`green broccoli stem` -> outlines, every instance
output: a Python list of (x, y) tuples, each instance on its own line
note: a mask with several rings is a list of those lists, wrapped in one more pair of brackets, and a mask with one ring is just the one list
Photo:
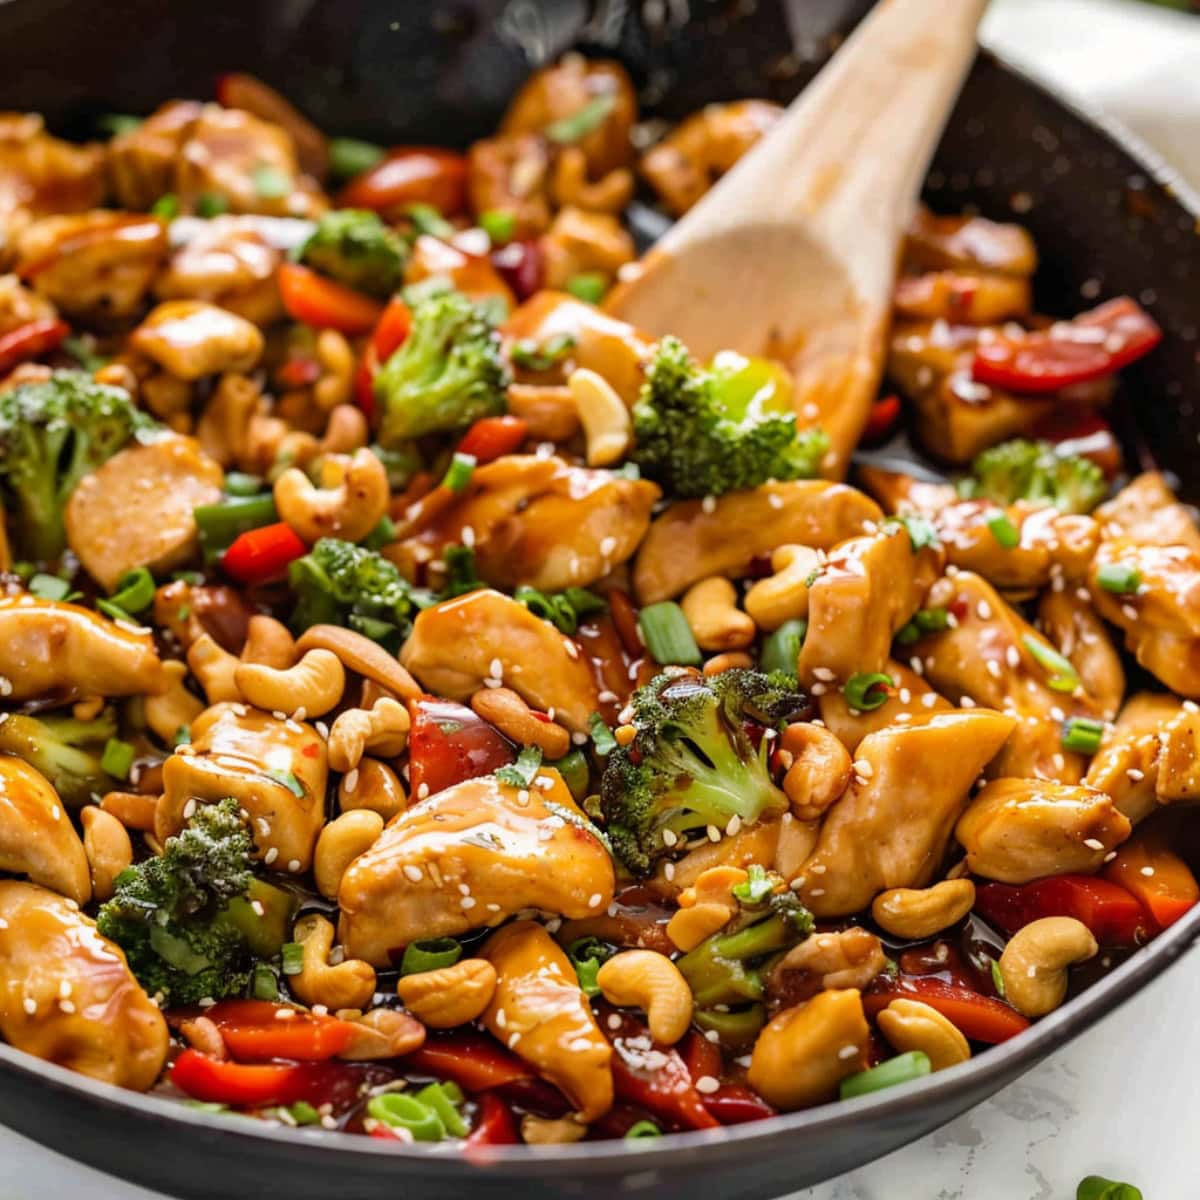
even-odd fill
[(754, 1003), (748, 1006), (727, 1011), (697, 1008), (693, 1015), (694, 1023), (703, 1031), (716, 1033), (720, 1043), (726, 1049), (738, 1051), (751, 1045), (766, 1022), (766, 1007), (760, 1003)]
[(749, 961), (773, 954), (795, 943), (797, 930), (793, 921), (783, 913), (774, 913), (735, 932), (714, 934), (678, 960), (676, 964), (690, 986), (697, 1007), (703, 1009), (718, 1005), (760, 1000), (765, 989), (761, 971), (744, 965)]

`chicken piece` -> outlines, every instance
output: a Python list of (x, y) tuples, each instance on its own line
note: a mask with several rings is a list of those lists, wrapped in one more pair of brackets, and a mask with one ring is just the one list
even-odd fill
[(877, 505), (858, 489), (818, 479), (765, 484), (751, 490), (728, 493), (714, 500), (693, 500), (674, 504), (653, 521), (636, 557), (634, 586), (641, 605), (674, 598), (696, 582), (717, 574), (736, 578), (746, 574), (755, 558), (769, 556), (777, 546), (793, 543), (828, 550), (840, 542), (863, 532), (866, 522), (878, 523), (883, 517)]
[(531, 1065), (538, 1074), (558, 1087), (573, 1105), (578, 1122), (589, 1122), (602, 1116), (612, 1107), (614, 1090), (611, 1062), (614, 1049), (597, 1025), (589, 1000), (581, 989), (572, 962), (540, 924), (520, 920), (491, 935), (479, 953), (497, 969), (496, 991), (481, 1019), (486, 1028), (512, 1052)]
[(51, 698), (65, 702), (81, 697), (155, 694), (164, 686), (162, 667), (150, 630), (137, 634), (81, 606), (24, 595), (0, 598), (0, 676), (7, 686), (0, 687), (6, 699), (14, 702)]
[(969, 270), (942, 270), (900, 276), (893, 291), (893, 307), (896, 318), (907, 320), (942, 320), (952, 324), (991, 325), (1014, 319), (1028, 317), (1032, 307), (1032, 291), (1029, 279)]
[(507, 343), (523, 340), (539, 345), (569, 337), (573, 343), (568, 353), (548, 370), (536, 373), (536, 382), (546, 384), (565, 384), (576, 367), (590, 369), (603, 376), (629, 406), (636, 400), (644, 381), (644, 366), (653, 357), (655, 341), (633, 326), (614, 318), (566, 293), (541, 290), (514, 311), (502, 329)]
[(83, 845), (53, 786), (34, 768), (19, 758), (4, 753), (0, 758), (0, 870), (26, 875), (33, 882), (84, 906), (91, 898), (92, 892), (89, 864)]
[(215, 703), (191, 723), (191, 744), (181, 746), (163, 763), (162, 793), (155, 812), (155, 833), (160, 842), (179, 833), (187, 822), (189, 804), (214, 803), (232, 796), (248, 814), (258, 860), (296, 874), (310, 867), (315, 843), (324, 824), (327, 774), (326, 742), (311, 725), (291, 719), (285, 720), (238, 703)]
[(23, 285), (16, 274), (0, 275), (0, 337), (30, 323), (55, 319), (58, 315), (54, 304)]
[(928, 885), (941, 863), (954, 826), (968, 801), (971, 785), (1000, 749), (1016, 724), (1013, 718), (984, 708), (967, 711), (923, 714), (906, 723), (869, 734), (857, 749), (854, 780), (843, 796), (834, 802), (823, 821), (816, 848), (792, 883), (805, 905), (820, 919), (849, 915), (865, 909), (879, 892), (897, 887), (918, 888)]
[(652, 507), (662, 493), (651, 481), (626, 479), (609, 471), (570, 466), (560, 458), (510, 454), (475, 469), (467, 488), (447, 507), (444, 495), (434, 491), (414, 506), (396, 532), (399, 544), (388, 549), (389, 556), (409, 570), (440, 556), (446, 546), (464, 542), (464, 529), (471, 528), (479, 577), (505, 589), (526, 585), (550, 592), (594, 583), (631, 556), (649, 528)]
[(1200, 529), (1190, 508), (1177, 500), (1161, 473), (1146, 472), (1135, 477), (1110, 500), (1096, 509), (1095, 516), (1101, 521), (1105, 538), (1127, 538), (1131, 541), (1161, 546), (1181, 545), (1200, 550)]
[[(1162, 546), (1140, 543), (1123, 538), (1103, 541), (1091, 565), (1088, 582), (1093, 602), (1100, 615), (1123, 630), (1126, 647), (1141, 664), (1172, 690), (1185, 697), (1200, 698), (1200, 549), (1183, 544)], [(1105, 569), (1119, 568), (1136, 573), (1136, 591), (1115, 594), (1102, 586), (1100, 580)]]
[(550, 192), (550, 155), (547, 141), (537, 133), (522, 133), (484, 139), (474, 142), (468, 152), (468, 197), (472, 212), (477, 216), (491, 209), (511, 214), (514, 222), (513, 237), (523, 239), (536, 237), (546, 230), (551, 221)]
[(1019, 278), (1029, 278), (1037, 268), (1037, 252), (1032, 237), (1024, 227), (1013, 223), (999, 223), (977, 216), (936, 216), (923, 206), (918, 208), (906, 234), (904, 256), (907, 264), (923, 269), (982, 269), (999, 274)]
[(260, 326), (266, 326), (282, 318), (284, 314), (275, 273), (283, 257), (281, 251), (270, 243), (255, 223), (255, 219), (242, 216), (220, 216), (209, 221), (201, 231), (177, 250), (155, 282), (155, 292), (161, 299), (192, 299), (206, 301), (228, 310)]
[(80, 912), (76, 904), (34, 884), (0, 880), (0, 1034), (10, 1045), (34, 1056), (107, 1083), (143, 1092), (154, 1086), (165, 1063), (169, 1039), (165, 1019), (134, 977), (120, 948), (98, 933), (94, 922)]
[(710, 104), (681, 122), (679, 126), (643, 155), (639, 163), (639, 171), (655, 190), (666, 207), (674, 216), (680, 216), (693, 206), (760, 138), (772, 128), (783, 112), (781, 107), (768, 101), (748, 99), (722, 104)]
[(490, 679), (500, 679), (535, 709), (556, 714), (554, 719), (574, 733), (587, 733), (590, 716), (599, 709), (596, 683), (576, 643), (512, 598), (490, 589), (480, 589), (438, 604), (419, 613), (398, 658), (429, 692), (445, 698), (465, 702)]
[(69, 316), (101, 323), (118, 323), (135, 315), (142, 308), (155, 276), (167, 255), (167, 239), (163, 223), (151, 216), (97, 210), (78, 214), (46, 216), (34, 222), (19, 236), (17, 274)]
[(809, 590), (807, 631), (798, 660), (799, 678), (810, 688), (814, 682), (844, 682), (857, 673), (879, 673), (888, 661), (893, 635), (908, 622), (943, 567), (942, 550), (929, 545), (914, 551), (909, 532), (899, 523), (884, 525), (878, 532), (849, 539), (835, 546)]
[(1099, 705), (1082, 687), (1071, 664), (979, 576), (960, 570), (956, 575), (938, 581), (927, 596), (927, 606), (945, 608), (955, 616), (956, 624), (944, 631), (926, 635), (913, 646), (910, 664), (918, 668), (929, 683), (953, 703), (972, 703), (1003, 711), (1018, 719), (1017, 726), (999, 758), (988, 771), (991, 778), (1005, 775), (1036, 776), (1077, 784), (1086, 766), (1081, 756), (1061, 748), (1062, 725), (1069, 717), (1099, 717)]
[(632, 82), (624, 67), (614, 60), (588, 59), (578, 54), (567, 54), (557, 63), (539, 70), (527, 80), (512, 99), (500, 126), (501, 134), (543, 133), (547, 127), (572, 119), (597, 101), (607, 105), (600, 121), (581, 137), (564, 139), (583, 151), (592, 178), (600, 177), (615, 169), (629, 165), (633, 155), (630, 132), (637, 117), (637, 102)]
[(1092, 873), (1100, 868), (1109, 852), (1129, 837), (1132, 827), (1128, 819), (1116, 809), (1110, 796), (1093, 788), (1038, 779), (1000, 778), (992, 780), (976, 795), (956, 825), (955, 836), (966, 851), (968, 868), (975, 874), (1005, 883), (1022, 884), (1042, 877), (1071, 873)]
[(864, 464), (858, 467), (857, 476), (861, 487), (876, 499), (889, 515), (920, 515), (933, 522), (943, 509), (960, 501), (955, 485), (916, 477), (907, 473)]
[(194, 438), (169, 435), (145, 444), (133, 444), (112, 457), (98, 470), (84, 477), (72, 492), (65, 513), (68, 544), (90, 575), (111, 593), (125, 572), (142, 565), (156, 572), (169, 569), (189, 560), (196, 550), (198, 534), (193, 512), (195, 506), (215, 503), (221, 498), (224, 475), (220, 467), (202, 451)]
[(342, 877), (338, 897), (341, 914), (339, 937), (348, 954), (379, 966), (390, 964), (390, 953), (419, 938), (460, 935), (473, 928), (496, 926), (523, 908), (534, 908), (576, 919), (601, 913), (612, 900), (615, 883), (612, 861), (556, 771), (544, 768), (529, 789), (512, 788), (490, 775), (464, 781), (411, 805), (390, 822), (373, 846), (352, 862)]
[(824, 689), (817, 698), (821, 719), (852, 755), (865, 737), (874, 732), (899, 724), (906, 724), (922, 714), (952, 711), (952, 707), (948, 701), (933, 690), (923, 678), (908, 667), (893, 659), (888, 659), (881, 671), (893, 680), (893, 690), (880, 706), (868, 711), (852, 709), (840, 688)]
[(1074, 589), (1045, 590), (1038, 604), (1038, 625), (1049, 639), (1074, 665), (1086, 692), (1095, 702), (1100, 713), (1106, 720), (1113, 720), (1125, 695), (1125, 674), (1120, 657), (1113, 645), (1106, 626), (1089, 602)]
[(263, 351), (264, 339), (258, 328), (245, 319), (212, 304), (195, 300), (174, 300), (161, 303), (152, 310), (130, 337), (130, 347), (150, 358), (178, 379), (191, 380), (223, 372), (243, 372), (251, 370), (257, 363)]
[(514, 294), (487, 255), (472, 254), (446, 241), (423, 234), (413, 244), (405, 269), (404, 284), (408, 286), (433, 278), (448, 281), (454, 288), (475, 301), (498, 298), (503, 301), (505, 311), (510, 311), (515, 303)]
[(176, 163), (186, 139), (205, 107), (202, 102), (186, 100), (166, 103), (129, 132), (114, 137), (108, 146), (108, 169), (112, 191), (123, 206), (130, 209), (148, 209), (163, 195), (177, 192)]
[(560, 210), (540, 242), (544, 258), (545, 286), (552, 289), (565, 288), (570, 279), (577, 274), (595, 272), (604, 275), (611, 283), (620, 267), (636, 259), (636, 249), (632, 237), (615, 216), (606, 213), (588, 212), (578, 207), (568, 206)]

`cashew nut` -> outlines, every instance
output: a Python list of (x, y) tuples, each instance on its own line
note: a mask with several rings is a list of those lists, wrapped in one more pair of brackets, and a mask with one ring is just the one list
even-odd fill
[(615, 1006), (639, 1006), (645, 1013), (652, 1038), (658, 1043), (671, 1045), (682, 1038), (690, 1026), (693, 1009), (693, 995), (683, 975), (669, 958), (655, 951), (640, 949), (620, 952), (605, 962), (598, 971), (596, 981), (606, 999)]
[(319, 834), (314, 853), (314, 876), (319, 892), (331, 900), (336, 898), (341, 879), (347, 867), (376, 841), (384, 826), (384, 819), (377, 813), (365, 808), (344, 813), (326, 825)]
[(355, 360), (353, 351), (343, 334), (334, 329), (324, 329), (317, 335), (315, 346), (316, 357), (324, 371), (313, 388), (313, 397), (320, 411), (327, 412), (349, 400), (352, 391)]
[(350, 1021), (357, 1029), (349, 1045), (338, 1054), (339, 1058), (351, 1061), (372, 1061), (399, 1057), (413, 1052), (424, 1043), (426, 1034), (425, 1027), (410, 1015), (395, 1009), (377, 1008), (355, 1017), (342, 1013), (338, 1014), (341, 1019)]
[(738, 669), (750, 669), (753, 665), (753, 661), (749, 654), (738, 651), (719, 654), (706, 661), (702, 669), (705, 677), (714, 677), (729, 670)]
[(471, 698), (471, 707), (477, 714), (519, 745), (534, 745), (541, 749), (545, 757), (550, 760), (562, 758), (571, 748), (570, 735), (565, 728), (549, 720), (539, 719), (521, 696), (511, 689), (500, 687), (479, 689)]
[(353, 1008), (364, 1009), (375, 994), (376, 976), (374, 968), (362, 960), (348, 959), (331, 966), (328, 960), (334, 939), (334, 925), (319, 913), (309, 913), (298, 920), (293, 928), (293, 940), (302, 945), (302, 970), (288, 979), (291, 990), (307, 1005), (321, 1004), (330, 1009)]
[(208, 1016), (200, 1016), (180, 1022), (179, 1030), (189, 1045), (217, 1061), (228, 1060), (228, 1051), (222, 1035), (217, 1025)]
[(235, 686), (247, 702), (265, 711), (292, 713), (302, 711), (308, 717), (317, 717), (333, 709), (341, 698), (345, 685), (345, 673), (341, 661), (329, 650), (315, 649), (306, 652), (297, 664), (285, 670), (254, 663), (239, 663), (234, 672)]
[[(330, 767), (335, 771), (346, 772), (355, 768), (368, 750), (387, 758), (395, 757), (403, 751), (407, 743), (410, 720), (407, 708), (394, 699), (382, 698), (374, 703), (370, 709), (356, 708), (343, 711), (335, 720), (329, 734), (328, 749)], [(327, 654), (327, 651), (312, 651), (313, 654)]]
[(100, 809), (114, 816), (126, 829), (133, 829), (144, 833), (153, 832), (155, 825), (155, 814), (159, 797), (155, 795), (117, 791), (107, 792), (100, 802)]
[(756, 635), (755, 621), (737, 607), (737, 590), (730, 580), (721, 576), (712, 576), (691, 586), (681, 600), (681, 607), (699, 647), (706, 651), (725, 651), (743, 649), (753, 641)]
[(859, 925), (841, 931), (816, 933), (793, 947), (772, 970), (770, 980), (773, 984), (785, 974), (794, 972), (807, 977), (813, 991), (850, 988), (863, 989), (886, 968), (887, 960), (878, 937)]
[(1098, 950), (1097, 942), (1087, 927), (1077, 919), (1069, 917), (1046, 917), (1032, 922), (1016, 932), (1006, 946), (998, 962), (1007, 1000), (1017, 1011), (1028, 1017), (1039, 1017), (1061, 1006), (1066, 994), (1069, 965), (1090, 959)]
[(412, 700), (421, 696), (424, 692), (407, 670), (379, 644), (352, 630), (333, 625), (315, 625), (306, 630), (296, 643), (296, 651), (302, 655), (313, 649), (325, 649), (336, 655), (346, 669), (373, 681), (405, 700)]
[(375, 812), (386, 822), (407, 807), (407, 797), (402, 783), (394, 771), (386, 764), (374, 758), (363, 758), (358, 765), (357, 769), (344, 775), (338, 785), (338, 805), (342, 813), (363, 810)]
[[(356, 451), (345, 466), (341, 481), (317, 489), (300, 468), (288, 468), (274, 483), (274, 497), (279, 516), (306, 542), (311, 544), (323, 537), (336, 536), (355, 542), (366, 536), (379, 522), (386, 511), (390, 495), (386, 469), (379, 457), (367, 448)], [(341, 464), (332, 455), (325, 458), (326, 474), (337, 471)]]
[(324, 434), (320, 443), (320, 449), (322, 453), (350, 454), (366, 445), (369, 439), (369, 427), (365, 414), (357, 405), (343, 403), (336, 406), (330, 411)]
[(762, 1030), (754, 1046), (746, 1080), (769, 1103), (786, 1112), (834, 1099), (841, 1080), (866, 1068), (870, 1034), (858, 989), (824, 990), (801, 1005), (781, 1011)]
[(161, 693), (146, 696), (144, 702), (144, 713), (147, 724), (160, 740), (171, 746), (181, 730), (189, 725), (205, 708), (204, 704), (188, 690), (185, 683), (188, 673), (187, 665), (177, 660), (167, 660), (162, 664), (165, 687)]
[(131, 841), (124, 825), (112, 814), (94, 805), (88, 805), (81, 810), (80, 817), (83, 829), (83, 844), (89, 866), (94, 900), (102, 903), (112, 897), (116, 877), (133, 863), (133, 853)]
[(779, 740), (778, 748), (787, 766), (782, 787), (789, 800), (793, 814), (802, 821), (817, 820), (849, 785), (853, 769), (851, 757), (842, 742), (825, 727), (803, 722), (788, 724)]
[(755, 583), (747, 592), (744, 599), (744, 607), (760, 630), (771, 632), (789, 620), (807, 616), (808, 606), (809, 579), (820, 566), (820, 558), (817, 550), (802, 545), (786, 544), (775, 549), (770, 557), (774, 574)]
[(975, 900), (975, 885), (970, 879), (944, 879), (931, 887), (920, 889), (894, 888), (878, 894), (872, 904), (872, 915), (878, 925), (887, 932), (901, 938), (917, 940), (932, 936), (957, 923), (973, 908)]
[(922, 1002), (898, 997), (878, 1014), (876, 1019), (878, 1027), (890, 1044), (900, 1053), (916, 1051), (926, 1053), (935, 1072), (968, 1060), (971, 1056), (970, 1044), (959, 1029), (937, 1010)]
[(603, 376), (587, 368), (576, 368), (568, 379), (568, 386), (574, 400), (584, 432), (586, 444), (586, 459), (589, 466), (607, 467), (620, 460), (626, 453), (632, 441), (632, 424), (629, 411), (619, 395)]
[(626, 168), (616, 167), (594, 182), (589, 182), (587, 156), (579, 146), (570, 146), (561, 150), (555, 165), (552, 186), (555, 202), (559, 207), (572, 206), (595, 212), (620, 213), (627, 205), (632, 195), (634, 184), (633, 174)]
[(580, 1141), (588, 1131), (587, 1125), (574, 1119), (571, 1115), (556, 1119), (540, 1117), (532, 1113), (522, 1116), (520, 1129), (522, 1141), (526, 1144), (535, 1145), (549, 1145), (570, 1144)]
[(497, 973), (492, 963), (480, 958), (468, 958), (447, 967), (404, 976), (397, 981), (397, 993), (410, 1012), (428, 1026), (441, 1029), (452, 1028), (471, 1022), (481, 1015), (490, 1003), (496, 989)]
[(293, 666), (296, 656), (295, 641), (286, 626), (268, 615), (257, 614), (249, 618), (246, 639), (240, 654), (241, 662), (256, 663), (283, 670)]
[(678, 949), (684, 952), (690, 951), (726, 924), (732, 918), (733, 910), (726, 904), (711, 902), (701, 902), (677, 910), (667, 923), (666, 930), (667, 936)]
[(238, 659), (223, 648), (207, 633), (201, 633), (191, 644), (187, 651), (187, 665), (203, 688), (210, 705), (225, 701), (240, 701), (242, 697), (236, 677), (240, 664)]

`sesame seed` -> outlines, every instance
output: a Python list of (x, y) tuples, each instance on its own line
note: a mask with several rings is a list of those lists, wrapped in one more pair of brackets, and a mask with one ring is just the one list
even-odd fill
[(489, 665), (489, 674), (498, 680), (503, 678), (503, 664), (499, 658), (493, 658)]
[(784, 502), (782, 497), (775, 493), (769, 493), (767, 499), (768, 506), (774, 510), (779, 510), (783, 508)]
[(197, 805), (197, 802), (193, 797), (186, 802), (183, 811), (183, 816), (185, 820), (190, 820), (195, 813)]
[(721, 839), (721, 832), (716, 826), (711, 824), (707, 826), (706, 833), (709, 840), (714, 843), (718, 843)]
[(588, 739), (587, 735), (579, 731), (576, 731), (571, 734), (571, 740), (572, 744), (579, 746), (587, 743)]
[(855, 773), (865, 779), (869, 779), (873, 774), (873, 766), (867, 759), (858, 759), (854, 761), (853, 766)]
[(812, 695), (816, 696), (820, 696), (825, 694), (827, 690), (827, 684), (820, 682), (814, 682), (809, 690)]
[(316, 721), (314, 727), (319, 736), (324, 740), (328, 740), (329, 734), (329, 727), (324, 721)]
[(963, 696), (960, 701), (960, 708), (969, 709), (976, 707), (976, 701), (970, 696)]
[(1141, 874), (1146, 877), (1151, 877), (1155, 875), (1155, 868), (1151, 866), (1146, 866), (1140, 869)]
[(357, 787), (359, 780), (359, 768), (354, 768), (343, 777), (343, 789), (347, 795), (353, 794)]
[(741, 828), (741, 820), (739, 815), (734, 814), (730, 819), (726, 827), (725, 832), (727, 836), (732, 837), (737, 835)]
[(819, 875), (826, 873), (827, 869), (827, 866), (823, 864), (818, 863), (810, 866), (810, 870), (812, 874)]
[(1141, 781), (1144, 777), (1144, 772), (1140, 769), (1131, 767), (1126, 770), (1127, 777), (1132, 781), (1136, 782)]
[(712, 1094), (719, 1090), (720, 1085), (719, 1080), (712, 1076), (708, 1075), (703, 1075), (696, 1080), (694, 1085), (696, 1090), (702, 1094)]
[(813, 898), (823, 896), (825, 893), (825, 889), (820, 889), (815, 888), (811, 889), (809, 895)]
[(664, 865), (664, 876), (668, 882), (673, 881), (675, 874), (675, 865), (669, 862)]
[(936, 705), (938, 697), (936, 693), (931, 691), (922, 696), (922, 705), (927, 708), (932, 708)]
[(278, 849), (275, 847), (270, 847), (264, 855), (264, 862), (269, 865), (275, 862), (278, 857)]
[(1113, 861), (1117, 856), (1117, 852), (1115, 851), (1111, 851), (1105, 856), (1103, 861), (1106, 863)]
[(284, 721), (287, 719), (287, 715), (281, 710), (273, 710), (271, 715), (276, 719), (280, 721)]
[(662, 839), (665, 846), (670, 847), (675, 846), (678, 841), (678, 835), (672, 830), (668, 828), (663, 830)]
[(460, 905), (464, 910), (468, 910), (476, 906), (477, 902), (475, 898), (470, 896), (464, 896), (460, 901)]
[(428, 797), (430, 791), (428, 783), (423, 781), (417, 788), (417, 796), (418, 800), (422, 800)]
[(287, 864), (288, 871), (292, 873), (298, 873), (301, 869), (301, 862), (297, 859), (291, 859)]
[(1083, 844), (1090, 849), (1099, 851), (1104, 849), (1104, 844), (1096, 838), (1088, 838), (1084, 840)]
[(404, 864), (403, 871), (406, 877), (412, 882), (416, 883), (421, 881), (423, 877), (423, 873), (420, 867), (413, 864)]
[(26, 997), (23, 1002), (23, 1008), (26, 1014), (33, 1015), (37, 1012), (37, 1002), (31, 997)]
[(816, 679), (827, 682), (833, 681), (836, 677), (835, 673), (830, 669), (826, 667), (818, 667), (813, 669), (813, 674)]
[(720, 1039), (719, 1033), (715, 1029), (706, 1030), (703, 1035), (705, 1039), (713, 1043), (719, 1043)]
[(992, 677), (999, 679), (1002, 675), (1002, 669), (999, 662), (994, 659), (989, 659), (985, 661), (985, 668)]
[(602, 556), (607, 559), (612, 556), (617, 546), (617, 539), (613, 536), (608, 536), (600, 541), (600, 551)]
[(1182, 708), (1186, 711), (1194, 714), (1200, 711), (1200, 706), (1197, 705), (1195, 701), (1189, 699), (1182, 701)]
[(287, 1008), (281, 1008), (276, 1010), (275, 1014), (275, 1018), (279, 1020), (286, 1020), (294, 1018), (296, 1014), (295, 1010)]
[(260, 900), (256, 899), (252, 901), (250, 906), (257, 916), (261, 918), (265, 915), (265, 908)]
[(716, 507), (716, 498), (711, 495), (706, 495), (701, 502), (701, 509), (706, 514), (710, 514), (714, 512)]
[(608, 1016), (607, 1023), (608, 1027), (611, 1031), (615, 1031), (621, 1028), (622, 1020), (618, 1014), (613, 1013)]
[(841, 1047), (838, 1051), (838, 1058), (842, 1060), (847, 1060), (856, 1056), (860, 1053), (857, 1046), (852, 1044), (848, 1044)]
[(979, 619), (985, 621), (990, 620), (993, 614), (991, 607), (986, 600), (982, 599), (976, 604), (976, 612)]
[(307, 716), (307, 712), (306, 707), (301, 706), (296, 709), (292, 715), (292, 720), (296, 722), (301, 722), (305, 720)]
[(75, 1004), (69, 1000), (64, 999), (59, 1001), (59, 1009), (65, 1014), (74, 1014), (76, 1010)]
[(469, 548), (475, 546), (476, 536), (473, 527), (469, 526), (464, 526), (461, 531), (460, 536), (462, 544)]
[(603, 900), (601, 893), (593, 893), (589, 898), (587, 906), (589, 908), (595, 908), (600, 906)]
[(567, 654), (571, 659), (576, 660), (579, 658), (579, 650), (575, 642), (568, 638), (564, 638), (564, 648)]

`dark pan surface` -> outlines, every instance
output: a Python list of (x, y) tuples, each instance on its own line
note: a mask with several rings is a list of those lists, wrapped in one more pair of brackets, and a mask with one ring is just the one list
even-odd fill
[[(573, 45), (619, 57), (631, 68), (649, 112), (676, 117), (708, 101), (756, 94), (786, 101), (814, 74), (836, 40), (868, 6), (864, 0), (674, 0), (634, 5), (628, 0), (172, 0), (11, 0), (0, 7), (0, 107), (43, 111), (57, 131), (87, 136), (97, 111), (146, 112), (170, 96), (208, 96), (220, 70), (250, 69), (279, 87), (327, 130), (395, 141), (466, 142), (492, 128), (508, 97), (531, 67)], [(1110, 975), (1016, 1040), (909, 1088), (748, 1126), (647, 1142), (501, 1151), (487, 1164), (468, 1162), (450, 1147), (395, 1148), (361, 1137), (276, 1129), (107, 1088), (0, 1045), (0, 1121), (68, 1155), (137, 1182), (190, 1199), (286, 1194), (290, 1200), (406, 1200), (644, 1196), (665, 1200), (702, 1197), (754, 1200), (791, 1191), (862, 1164), (920, 1136), (981, 1101), (1108, 1012), (1176, 960), (1200, 934), (1200, 907)], [(1121, 407), (1127, 440), (1145, 459), (1174, 471), (1192, 501), (1200, 499), (1200, 472), (1195, 471), (1200, 387), (1200, 200), (1172, 184), (1168, 172), (1124, 133), (1091, 121), (1005, 66), (982, 57), (969, 80), (929, 177), (927, 200), (943, 212), (972, 206), (995, 219), (1018, 219), (1032, 230), (1042, 254), (1038, 303), (1051, 313), (1073, 313), (1098, 298), (1128, 292), (1143, 301), (1167, 331), (1163, 346), (1123, 377)], [(632, 9), (667, 15), (653, 25)]]

